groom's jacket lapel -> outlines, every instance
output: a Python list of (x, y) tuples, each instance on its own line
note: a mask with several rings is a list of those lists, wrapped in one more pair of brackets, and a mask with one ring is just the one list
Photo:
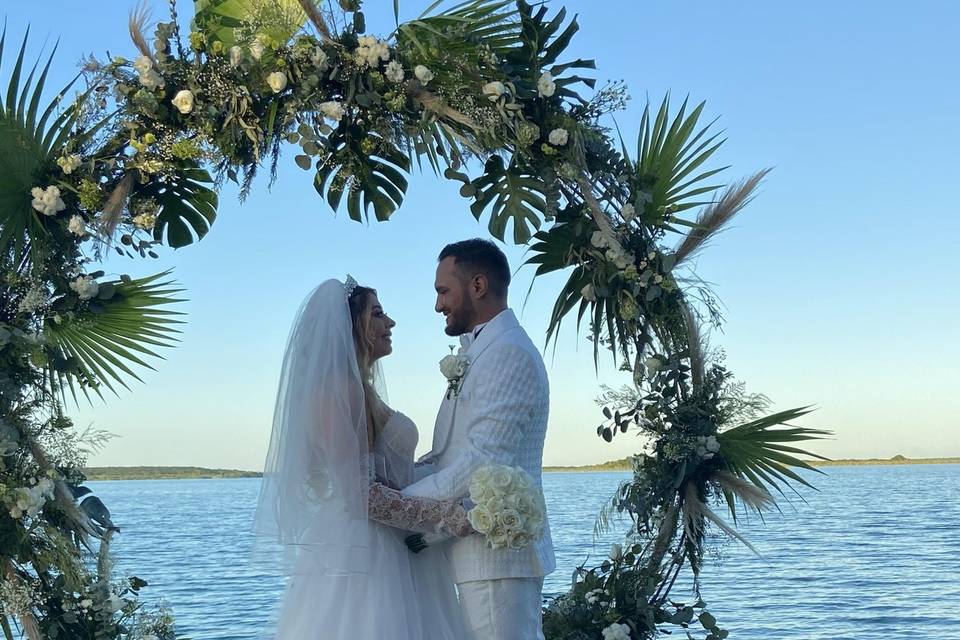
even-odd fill
[[(468, 369), (461, 390), (470, 384), (470, 371), (476, 361), (488, 347), (511, 331), (519, 327), (519, 323), (511, 309), (506, 309), (484, 326), (476, 340), (472, 343), (465, 353), (469, 361)], [(444, 452), (449, 442), (453, 429), (457, 411), (458, 396), (454, 396), (449, 399), (445, 397), (438, 414), (431, 457), (436, 458)]]

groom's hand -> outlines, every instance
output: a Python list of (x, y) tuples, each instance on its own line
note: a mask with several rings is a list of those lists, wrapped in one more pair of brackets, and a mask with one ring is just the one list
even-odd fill
[(428, 545), (425, 541), (423, 535), (418, 533), (409, 536), (405, 538), (405, 543), (409, 550), (414, 553), (419, 553), (428, 547)]

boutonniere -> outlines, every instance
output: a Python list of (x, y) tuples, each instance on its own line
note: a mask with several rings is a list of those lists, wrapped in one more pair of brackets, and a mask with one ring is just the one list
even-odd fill
[(454, 347), (450, 346), (451, 354), (444, 357), (439, 364), (441, 372), (448, 381), (447, 398), (456, 397), (459, 392), (461, 385), (469, 364), (468, 358), (462, 354), (453, 354)]

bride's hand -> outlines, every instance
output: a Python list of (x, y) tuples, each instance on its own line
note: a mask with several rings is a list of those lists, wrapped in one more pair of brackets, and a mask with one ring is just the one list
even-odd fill
[(458, 503), (450, 503), (450, 506), (441, 523), (444, 529), (453, 535), (460, 538), (467, 537), (477, 532), (470, 523), (468, 518), (466, 509)]

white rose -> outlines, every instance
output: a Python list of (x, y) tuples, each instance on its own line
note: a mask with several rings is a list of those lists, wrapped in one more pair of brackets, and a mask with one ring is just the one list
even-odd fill
[(554, 95), (556, 88), (556, 84), (551, 73), (547, 72), (543, 72), (538, 81), (538, 92), (541, 97), (550, 97)]
[(262, 42), (258, 38), (249, 47), (251, 55), (254, 59), (259, 61), (265, 51), (265, 47)]
[(645, 364), (647, 371), (651, 374), (653, 374), (660, 370), (664, 363), (658, 358), (654, 356), (650, 356), (645, 360)]
[(496, 521), (509, 532), (518, 532), (522, 530), (524, 523), (522, 516), (514, 509), (508, 509), (503, 510), (496, 515)]
[(78, 215), (71, 216), (68, 226), (68, 230), (75, 235), (82, 237), (87, 235), (86, 225), (82, 217)]
[(324, 116), (338, 122), (341, 120), (344, 115), (345, 111), (342, 103), (335, 101), (329, 101), (320, 104), (318, 108)]
[(444, 357), (439, 363), (441, 372), (447, 380), (453, 380), (462, 376), (461, 357), (452, 354)]
[(630, 640), (630, 628), (628, 625), (620, 623), (613, 623), (602, 630), (602, 634), (603, 640)]
[(399, 83), (404, 80), (405, 76), (403, 68), (399, 61), (393, 60), (385, 67), (385, 75), (388, 80), (395, 83)]
[(609, 556), (611, 560), (615, 561), (615, 562), (620, 560), (622, 556), (622, 546), (619, 544), (612, 544)]
[(483, 504), (490, 513), (495, 515), (504, 511), (506, 507), (506, 504), (503, 498), (492, 494), (489, 494)]
[(79, 603), (79, 606), (84, 609), (91, 607), (93, 603), (91, 599), (87, 598), (84, 598), (86, 599), (82, 599)]
[(492, 469), (491, 476), (491, 483), (495, 489), (506, 489), (512, 484), (512, 474), (510, 468), (503, 466), (497, 466)]
[(494, 519), (491, 513), (483, 506), (476, 506), (467, 513), (468, 520), (473, 528), (480, 533), (485, 533), (491, 530), (494, 524)]
[(596, 293), (594, 287), (592, 283), (589, 283), (581, 289), (581, 296), (586, 300), (590, 302), (596, 301)]
[(274, 92), (274, 93), (278, 93), (282, 91), (286, 88), (288, 80), (286, 74), (281, 71), (276, 71), (268, 75), (267, 79), (267, 83)]
[(485, 84), (482, 90), (483, 94), (487, 96), (492, 101), (497, 101), (502, 96), (507, 93), (507, 89), (504, 83), (499, 81), (494, 81)]
[(430, 82), (434, 79), (434, 75), (432, 71), (423, 65), (417, 65), (414, 70), (414, 73), (416, 77), (421, 83), (426, 84)]
[(569, 139), (569, 134), (567, 130), (562, 128), (557, 128), (550, 132), (548, 140), (551, 145), (558, 146), (562, 146), (566, 145)]
[(241, 63), (243, 59), (243, 51), (241, 47), (235, 45), (230, 48), (229, 53), (229, 57), (230, 63), (232, 67), (238, 67)]
[(194, 96), (190, 90), (180, 90), (175, 96), (171, 101), (171, 102), (177, 109), (180, 113), (185, 115), (190, 113), (193, 109), (194, 103)]
[(706, 438), (705, 444), (705, 448), (709, 451), (714, 453), (719, 452), (720, 448), (720, 444), (718, 440), (715, 436), (710, 436)]
[(515, 533), (512, 533), (507, 536), (507, 547), (512, 550), (519, 550), (528, 546), (530, 542), (530, 538), (520, 531)]
[(620, 212), (624, 220), (628, 222), (634, 218), (636, 214), (635, 207), (631, 204), (628, 203), (623, 206)]

